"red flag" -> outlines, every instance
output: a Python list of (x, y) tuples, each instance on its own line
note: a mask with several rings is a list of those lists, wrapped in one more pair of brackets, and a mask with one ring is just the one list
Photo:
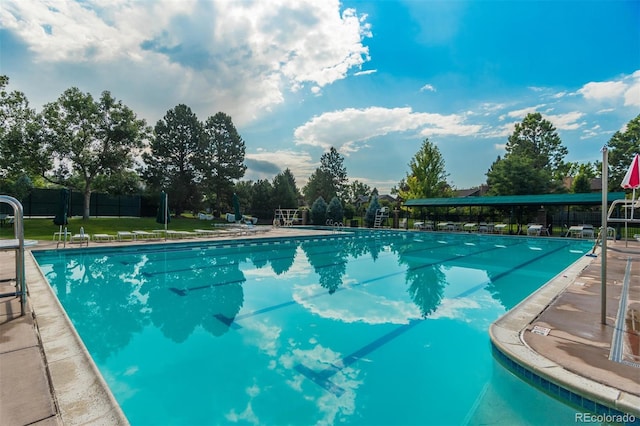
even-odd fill
[(640, 188), (640, 155), (636, 154), (633, 159), (631, 165), (621, 183), (622, 188), (629, 189), (636, 189)]

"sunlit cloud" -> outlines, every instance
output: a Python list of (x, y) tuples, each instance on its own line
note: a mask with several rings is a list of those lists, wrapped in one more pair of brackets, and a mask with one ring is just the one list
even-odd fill
[[(370, 59), (368, 49), (362, 42), (372, 36), (366, 15), (360, 15), (353, 9), (342, 9), (338, 0), (318, 2), (311, 0), (276, 0), (268, 2), (188, 1), (161, 0), (150, 2), (128, 0), (109, 2), (93, 2), (89, 7), (81, 2), (6, 0), (0, 4), (0, 25), (23, 41), (39, 63), (80, 66), (84, 64), (93, 67), (94, 80), (114, 82), (122, 74), (116, 70), (127, 69), (127, 80), (144, 82), (137, 87), (129, 82), (131, 89), (128, 93), (147, 98), (151, 92), (175, 99), (194, 98), (200, 101), (190, 105), (194, 111), (212, 114), (221, 109), (231, 115), (236, 123), (245, 123), (269, 112), (272, 107), (282, 103), (287, 92), (298, 92), (308, 85), (311, 94), (318, 96), (321, 88), (347, 77), (350, 70), (359, 68)], [(147, 115), (158, 117), (163, 110), (151, 110)]]
[(543, 118), (549, 121), (559, 130), (575, 130), (581, 127), (585, 123), (578, 123), (577, 120), (581, 119), (584, 115), (584, 113), (574, 111), (567, 113), (563, 114), (549, 115), (544, 115)]
[(396, 108), (370, 107), (363, 109), (350, 108), (342, 110), (324, 113), (313, 118), (303, 125), (295, 129), (294, 136), (296, 145), (307, 145), (320, 147), (326, 150), (333, 146), (346, 155), (361, 150), (363, 142), (393, 133), (399, 133), (413, 131), (421, 136), (444, 135), (472, 135), (481, 130), (481, 125), (465, 124), (466, 116), (453, 114), (447, 115), (415, 112), (409, 107)]
[(377, 70), (373, 69), (374, 70), (367, 70), (356, 72), (355, 71), (354, 76), (370, 75), (371, 74), (377, 73)]
[(420, 88), (421, 93), (422, 92), (425, 91), (436, 92), (436, 88), (432, 85), (430, 84), (426, 84)]
[(588, 100), (597, 100), (595, 101), (610, 99), (614, 99), (620, 97), (625, 93), (627, 86), (623, 81), (610, 81), (608, 82), (592, 82), (588, 83), (578, 90), (578, 93)]

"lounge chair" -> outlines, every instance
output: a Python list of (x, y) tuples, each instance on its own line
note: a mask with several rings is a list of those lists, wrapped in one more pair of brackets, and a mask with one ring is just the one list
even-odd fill
[(489, 224), (485, 222), (480, 222), (478, 226), (478, 233), (488, 233), (493, 231), (493, 224)]
[(133, 241), (136, 239), (136, 235), (134, 233), (127, 231), (118, 231), (117, 234), (117, 240), (119, 241), (123, 241), (128, 240)]
[(113, 235), (101, 233), (97, 234), (93, 234), (93, 240), (96, 242), (102, 241), (102, 242), (106, 241), (107, 242), (111, 241), (115, 241), (116, 237)]
[(139, 230), (135, 230), (132, 232), (135, 236), (136, 241), (137, 240), (141, 238), (142, 239), (157, 239), (161, 237), (162, 236), (158, 233)]
[(167, 230), (166, 233), (167, 238), (186, 238), (199, 236), (194, 232), (184, 231)]
[(539, 236), (544, 234), (549, 235), (547, 229), (547, 228), (542, 225), (538, 224), (530, 224), (528, 225), (527, 226), (527, 235), (530, 236)]
[(502, 234), (505, 232), (508, 225), (503, 223), (499, 223), (494, 225), (494, 229), (499, 233)]
[(65, 231), (59, 232), (55, 232), (54, 231), (52, 240), (56, 240), (58, 239), (63, 240), (67, 240), (70, 236), (71, 238), (72, 234), (70, 231), (66, 230)]
[(582, 228), (580, 236), (582, 238), (594, 238), (594, 230), (593, 225), (585, 224), (586, 225), (582, 225)]
[(222, 231), (217, 230), (207, 229), (194, 229), (194, 233), (198, 236), (204, 237), (205, 236), (213, 236), (220, 235)]
[(478, 230), (477, 229), (477, 224), (475, 223), (465, 223), (463, 226), (464, 231), (470, 232)]
[(80, 233), (71, 235), (70, 239), (70, 243), (78, 242), (81, 246), (84, 243), (88, 244), (90, 240), (91, 239), (90, 234), (86, 234), (84, 233), (84, 229), (82, 226), (80, 229)]

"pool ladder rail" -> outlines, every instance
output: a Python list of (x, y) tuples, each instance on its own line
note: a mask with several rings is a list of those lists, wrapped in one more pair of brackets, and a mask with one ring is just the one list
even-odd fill
[(11, 250), (15, 251), (15, 291), (7, 293), (0, 294), (0, 298), (9, 297), (19, 297), (21, 309), (21, 316), (25, 315), (26, 295), (25, 264), (24, 259), (24, 248), (25, 244), (24, 237), (23, 214), (23, 205), (16, 199), (7, 195), (0, 195), (0, 203), (8, 204), (13, 207), (14, 213), (14, 239), (0, 239), (0, 250), (6, 251)]

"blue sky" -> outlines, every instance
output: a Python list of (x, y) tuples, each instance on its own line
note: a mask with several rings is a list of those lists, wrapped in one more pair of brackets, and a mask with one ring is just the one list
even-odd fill
[(247, 179), (273, 178), (277, 172), (291, 168), (300, 188), (319, 164), (320, 156), (332, 146), (344, 155), (348, 175), (386, 193), (407, 174), (409, 162), (427, 136), (442, 151), (450, 183), (460, 189), (484, 184), (488, 168), (503, 151), (508, 136), (527, 113), (537, 111), (553, 123), (569, 152), (566, 161), (586, 162), (601, 159), (600, 148), (640, 112), (640, 1), (594, 1), (476, 1), (386, 0), (370, 1), (298, 0), (241, 1), (143, 0), (1, 0), (0, 5), (0, 73), (10, 76), (10, 89), (23, 91), (37, 111), (73, 86), (97, 96), (106, 89), (153, 125), (180, 102), (190, 106), (202, 121), (220, 110), (230, 115), (246, 144)]

